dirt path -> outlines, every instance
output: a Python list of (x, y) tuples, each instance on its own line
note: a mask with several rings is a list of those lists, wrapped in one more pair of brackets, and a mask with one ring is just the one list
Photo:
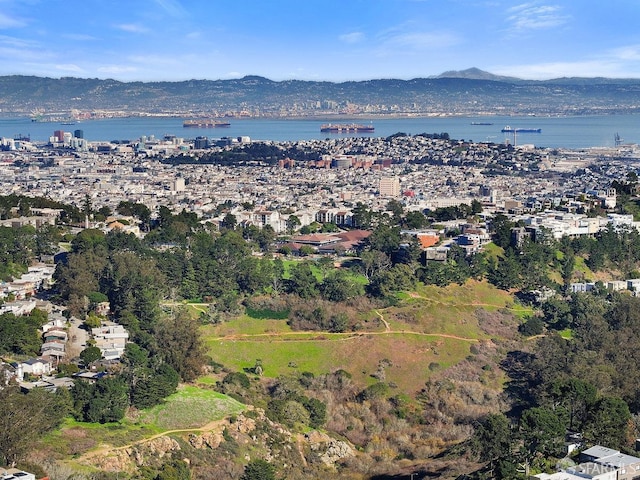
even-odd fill
[[(250, 340), (254, 338), (265, 338), (270, 337), (276, 341), (318, 341), (334, 339), (337, 340), (348, 340), (354, 338), (373, 335), (387, 335), (398, 334), (447, 338), (470, 342), (478, 342), (478, 339), (458, 336), (450, 334), (432, 333), (419, 332), (408, 330), (388, 330), (377, 332), (359, 332), (337, 333), (309, 331), (248, 334), (236, 334), (213, 338), (211, 341), (237, 341)], [(285, 340), (286, 337), (305, 336), (313, 335), (312, 337), (289, 340)], [(277, 340), (282, 337), (284, 340)]]
[(384, 316), (377, 310), (375, 310), (375, 312), (380, 318), (383, 323), (384, 323), (385, 327), (385, 331), (388, 332), (391, 330), (390, 327), (389, 323), (385, 320)]
[(226, 422), (223, 420), (215, 420), (200, 427), (194, 428), (169, 430), (135, 441), (125, 445), (116, 447), (105, 444), (102, 445), (97, 449), (89, 451), (77, 458), (78, 462), (89, 461), (98, 456), (105, 455), (117, 451), (125, 450), (134, 446), (149, 442), (155, 439), (165, 436), (177, 433), (202, 432), (209, 432), (215, 430)]
[(512, 311), (524, 311), (528, 310), (524, 307), (518, 308), (514, 306), (514, 307), (503, 306), (494, 304), (474, 302), (470, 303), (449, 303), (423, 296), (415, 292), (408, 293), (409, 297), (423, 300), (437, 304), (445, 306), (454, 307), (458, 306), (463, 307), (473, 306), (482, 307), (486, 307), (503, 308)]

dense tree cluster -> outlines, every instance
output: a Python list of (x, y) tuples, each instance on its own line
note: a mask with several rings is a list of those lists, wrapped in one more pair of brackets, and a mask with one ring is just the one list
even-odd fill
[(64, 223), (77, 223), (84, 220), (84, 213), (81, 209), (74, 205), (59, 202), (43, 197), (30, 197), (22, 195), (11, 194), (6, 196), (0, 196), (0, 219), (6, 219), (21, 216), (28, 216), (32, 215), (31, 208), (45, 208), (58, 209), (62, 210), (60, 220)]
[(57, 243), (61, 238), (60, 232), (56, 226), (44, 225), (36, 229), (32, 226), (26, 226), (15, 228), (0, 226), (0, 280), (9, 281), (27, 271), (27, 267), (35, 260), (39, 260), (42, 256), (54, 254)]
[(217, 151), (206, 152), (197, 157), (183, 154), (167, 158), (160, 159), (162, 162), (174, 165), (197, 163), (202, 164), (229, 165), (235, 165), (251, 163), (258, 163), (271, 165), (276, 164), (280, 160), (287, 158), (299, 161), (314, 161), (320, 159), (322, 153), (302, 146), (296, 145), (285, 148), (281, 146), (262, 142), (250, 142), (252, 143), (231, 147), (233, 148)]
[(37, 388), (26, 394), (22, 393), (19, 387), (11, 385), (0, 388), (0, 465), (7, 466), (12, 466), (29, 452), (38, 438), (56, 428), (70, 412), (72, 400), (68, 392), (63, 389), (53, 393)]
[(0, 354), (29, 355), (34, 356), (38, 354), (42, 344), (42, 340), (40, 328), (47, 322), (47, 316), (46, 312), (35, 309), (29, 315), (23, 316), (17, 316), (12, 313), (5, 313), (0, 316)]
[(503, 362), (503, 367), (511, 379), (506, 391), (514, 408), (507, 416), (501, 414), (487, 416), (477, 427), (469, 445), (481, 460), (490, 462), (497, 478), (512, 478), (516, 463), (527, 463), (536, 468), (545, 468), (544, 458), (562, 458), (566, 431), (580, 432), (588, 445), (598, 444), (622, 450), (628, 449), (635, 434), (632, 423), (632, 415), (640, 412), (640, 392), (637, 387), (640, 374), (636, 366), (638, 349), (635, 345), (640, 334), (640, 299), (620, 294), (607, 295), (575, 294), (567, 301), (551, 301), (545, 306), (543, 319), (546, 324), (571, 328), (573, 336), (569, 341), (557, 334), (549, 334), (538, 339), (534, 354), (518, 351), (510, 352)]

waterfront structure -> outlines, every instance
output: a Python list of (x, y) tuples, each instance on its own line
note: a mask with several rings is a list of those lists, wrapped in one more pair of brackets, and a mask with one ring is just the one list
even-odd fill
[(183, 128), (210, 128), (229, 127), (231, 122), (225, 121), (213, 120), (209, 119), (200, 119), (196, 120), (187, 120), (183, 122)]
[(374, 132), (375, 128), (371, 125), (365, 125), (352, 123), (348, 124), (334, 124), (330, 123), (321, 125), (320, 131), (324, 133), (357, 133), (364, 132), (362, 133)]

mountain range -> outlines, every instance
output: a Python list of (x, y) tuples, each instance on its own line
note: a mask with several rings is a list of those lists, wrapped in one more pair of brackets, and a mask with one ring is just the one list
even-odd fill
[(111, 79), (55, 78), (16, 75), (0, 77), (0, 108), (5, 115), (28, 115), (35, 111), (44, 112), (110, 110), (129, 112), (192, 114), (236, 114), (241, 111), (259, 115), (311, 115), (341, 113), (399, 114), (406, 113), (432, 113), (571, 114), (628, 113), (636, 111), (640, 105), (640, 79), (580, 78), (563, 78), (539, 81), (494, 75), (476, 68), (445, 72), (435, 77), (406, 80), (384, 79), (336, 83), (332, 82), (295, 80), (275, 81), (258, 76), (246, 76), (239, 79), (217, 80), (193, 80), (174, 82), (123, 82)]

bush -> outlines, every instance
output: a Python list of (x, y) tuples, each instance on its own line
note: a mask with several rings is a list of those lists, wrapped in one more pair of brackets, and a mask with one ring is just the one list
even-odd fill
[(379, 382), (370, 386), (365, 389), (357, 396), (360, 401), (368, 401), (384, 397), (389, 394), (389, 386), (385, 383)]
[(246, 389), (250, 388), (250, 382), (249, 377), (245, 374), (241, 372), (231, 372), (225, 376), (223, 380), (223, 384), (227, 384), (236, 385)]
[(530, 317), (526, 322), (520, 325), (518, 329), (522, 335), (527, 336), (533, 336), (542, 334), (544, 330), (544, 324), (542, 320), (538, 317)]

